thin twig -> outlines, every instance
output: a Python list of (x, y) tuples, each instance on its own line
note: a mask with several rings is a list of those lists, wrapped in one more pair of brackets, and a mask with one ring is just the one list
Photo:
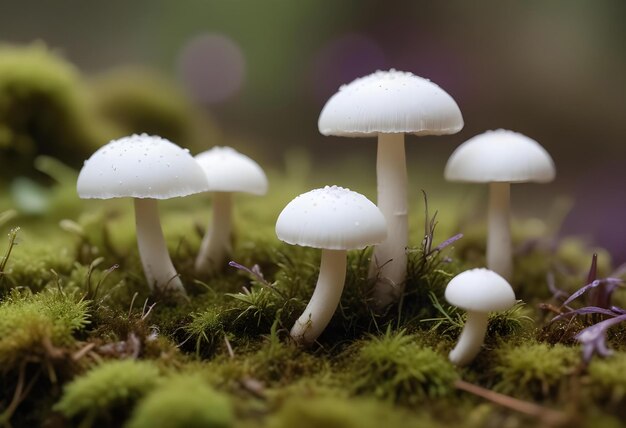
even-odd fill
[(534, 403), (525, 401), (487, 389), (471, 383), (462, 380), (458, 380), (453, 384), (456, 388), (483, 398), (496, 404), (510, 409), (539, 419), (546, 424), (552, 426), (563, 426), (570, 420), (565, 413), (547, 408)]
[(93, 343), (89, 343), (78, 351), (72, 355), (72, 360), (77, 361), (79, 360), (83, 357), (96, 346), (95, 343), (91, 342)]
[(27, 361), (22, 361), (19, 368), (18, 381), (14, 392), (13, 397), (10, 403), (5, 410), (0, 416), (0, 423), (5, 424), (9, 423), (10, 419), (20, 403), (23, 397), (22, 397), (24, 386), (26, 365)]

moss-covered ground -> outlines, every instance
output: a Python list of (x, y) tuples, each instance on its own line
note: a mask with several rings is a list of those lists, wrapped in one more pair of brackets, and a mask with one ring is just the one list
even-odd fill
[[(607, 253), (573, 237), (558, 238), (557, 227), (563, 210), (557, 199), (546, 220), (518, 217), (513, 222), (516, 272), (512, 282), (520, 302), (508, 312), (492, 315), (484, 348), (471, 366), (458, 370), (446, 360), (464, 324), (464, 313), (447, 305), (442, 295), (448, 279), (462, 270), (484, 265), (485, 242), (484, 197), (478, 187), (442, 190), (431, 177), (442, 175), (440, 169), (427, 171), (424, 164), (410, 166), (411, 230), (407, 287), (401, 301), (381, 315), (370, 311), (368, 267), (371, 250), (350, 252), (346, 286), (339, 309), (318, 342), (305, 350), (291, 342), (287, 333), (313, 293), (320, 257), (318, 250), (287, 245), (275, 239), (274, 224), (281, 209), (296, 195), (326, 184), (345, 185), (375, 200), (373, 141), (363, 158), (337, 159), (315, 164), (296, 149), (282, 155), (265, 152), (261, 144), (245, 146), (246, 141), (224, 134), (167, 79), (146, 70), (122, 69), (88, 79), (56, 53), (39, 44), (26, 47), (0, 46), (0, 427), (318, 427), (425, 427), (622, 426), (626, 413), (626, 325), (610, 328), (607, 338), (614, 355), (585, 364), (575, 334), (598, 319), (597, 315), (549, 322), (562, 309), (548, 283), (568, 294), (586, 284), (592, 253), (598, 253), (598, 278), (609, 275), (613, 269)], [(270, 191), (266, 197), (236, 196), (233, 260), (252, 271), (227, 266), (213, 278), (194, 275), (194, 258), (210, 218), (211, 198), (206, 194), (161, 202), (161, 219), (172, 258), (189, 294), (187, 299), (149, 293), (142, 271), (135, 241), (131, 200), (81, 201), (75, 191), (77, 172), (55, 158), (75, 167), (104, 141), (135, 132), (160, 134), (196, 152), (215, 144), (235, 146), (258, 160), (284, 161), (284, 171), (269, 171)], [(440, 251), (432, 249), (461, 231), (465, 236)], [(615, 306), (626, 307), (626, 292), (618, 288), (613, 297)], [(428, 214), (420, 191), (421, 186), (428, 188)]]
[[(294, 157), (287, 172), (270, 172), (271, 191), (267, 197), (236, 197), (234, 261), (248, 267), (257, 265), (264, 279), (228, 266), (216, 277), (196, 277), (192, 264), (210, 215), (210, 196), (206, 194), (162, 202), (160, 215), (172, 257), (189, 293), (187, 300), (150, 294), (141, 270), (135, 241), (132, 205), (129, 200), (80, 201), (75, 194), (75, 173), (49, 158), (38, 158), (39, 166), (55, 177), (55, 185), (30, 195), (44, 208), (28, 215), (7, 191), (0, 198), (0, 246), (3, 256), (0, 267), (0, 422), (8, 426), (248, 427), (511, 426), (619, 426), (626, 416), (626, 327), (613, 327), (608, 338), (615, 355), (583, 365), (580, 347), (573, 337), (585, 324), (585, 320), (550, 324), (551, 310), (559, 308), (546, 283), (550, 274), (559, 288), (571, 292), (584, 285), (593, 250), (576, 239), (555, 239), (549, 227), (537, 220), (516, 219), (514, 226), (516, 251), (514, 287), (521, 302), (507, 313), (492, 316), (485, 347), (473, 364), (460, 370), (446, 360), (464, 322), (463, 313), (448, 306), (442, 296), (447, 280), (456, 273), (484, 263), (484, 222), (478, 221), (463, 225), (456, 195), (429, 194), (430, 217), (439, 210), (432, 248), (460, 231), (466, 235), (446, 249), (425, 254), (424, 203), (419, 194), (412, 194), (410, 266), (406, 291), (401, 303), (378, 315), (369, 310), (367, 270), (370, 250), (349, 252), (347, 283), (341, 305), (319, 342), (304, 350), (289, 341), (288, 330), (304, 308), (315, 284), (320, 254), (317, 250), (287, 245), (275, 239), (274, 226), (278, 213), (291, 198), (320, 184), (319, 174), (311, 179), (304, 157)], [(336, 184), (355, 183), (356, 168), (327, 176)], [(483, 398), (462, 388), (463, 381), (478, 386), (500, 398)], [(599, 277), (610, 272), (609, 257), (600, 250)], [(372, 177), (358, 190), (374, 199)], [(519, 411), (532, 402), (539, 406), (531, 416)], [(624, 302), (623, 290), (616, 291), (616, 303)]]

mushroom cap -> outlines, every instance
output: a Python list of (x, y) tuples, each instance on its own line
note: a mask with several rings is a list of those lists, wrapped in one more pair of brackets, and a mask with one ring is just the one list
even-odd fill
[(502, 129), (498, 129), (480, 134), (471, 138), (459, 146), (452, 154), (447, 163), (444, 174), (446, 179), (450, 181), (458, 181), (484, 183), (491, 182), (548, 182), (554, 179), (556, 172), (554, 162), (546, 150), (534, 140), (520, 133)]
[(124, 197), (163, 199), (190, 195), (208, 190), (207, 178), (202, 169), (186, 149), (181, 148), (168, 140), (160, 137), (143, 134), (128, 136), (112, 141), (98, 149), (85, 163), (80, 172), (77, 183), (77, 190), (80, 197), (87, 199), (106, 199)]
[(325, 186), (327, 187), (312, 190), (298, 196), (289, 203), (279, 215), (276, 225), (276, 234), (279, 239), (290, 244), (325, 249), (342, 250), (359, 249), (384, 241), (387, 235), (386, 221), (379, 208), (364, 196), (348, 189), (336, 186)]
[(196, 160), (204, 170), (210, 185), (209, 191), (228, 192), (244, 192), (258, 195), (262, 195), (267, 192), (268, 182), (265, 174), (261, 167), (253, 160), (247, 156), (240, 153), (230, 147), (222, 147), (216, 146), (195, 156)]
[(428, 80), (407, 72), (392, 70), (386, 71), (379, 71), (357, 79), (342, 87), (328, 100), (321, 113), (318, 122), (319, 131), (324, 135), (358, 137), (381, 133), (408, 133), (418, 135), (435, 135), (454, 134), (463, 128), (464, 122), (458, 106), (452, 97), (437, 85)]
[(484, 268), (477, 268), (462, 272), (451, 279), (446, 288), (445, 293), (446, 300), (451, 304), (469, 311), (485, 312), (506, 310), (514, 305), (516, 301), (514, 292), (510, 284), (501, 276), (495, 272)]

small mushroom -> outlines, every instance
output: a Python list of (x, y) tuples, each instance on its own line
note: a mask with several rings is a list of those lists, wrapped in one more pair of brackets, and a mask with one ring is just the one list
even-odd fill
[(455, 100), (441, 88), (428, 80), (409, 73), (392, 69), (388, 71), (378, 71), (341, 87), (328, 101), (321, 112), (318, 123), (319, 131), (324, 135), (352, 137), (363, 137), (374, 136), (378, 138), (377, 166), (378, 206), (385, 216), (388, 227), (388, 237), (386, 241), (376, 246), (370, 267), (370, 277), (377, 280), (373, 290), (374, 305), (381, 310), (399, 298), (404, 288), (407, 268), (408, 221), (407, 186), (404, 134), (425, 135), (435, 135), (454, 134), (462, 129), (464, 121)]
[(301, 344), (310, 344), (318, 338), (330, 321), (339, 303), (345, 281), (347, 260), (347, 250), (358, 249), (383, 241), (386, 237), (386, 224), (384, 216), (376, 206), (363, 195), (338, 186), (326, 187), (302, 194), (292, 200), (279, 215), (276, 225), (276, 233), (279, 239), (290, 244), (323, 249), (318, 280), (312, 297), (304, 312), (295, 323), (290, 334), (295, 341)]
[(77, 192), (82, 199), (106, 199), (126, 197), (134, 198), (137, 238), (140, 256), (148, 284), (151, 289), (155, 287), (162, 291), (168, 290), (184, 294), (184, 289), (170, 258), (160, 224), (157, 204), (157, 200), (184, 196), (208, 190), (207, 177), (188, 151), (161, 137), (142, 134), (113, 140), (96, 151), (85, 163), (80, 172), (77, 183)]
[(207, 230), (203, 239), (200, 250), (195, 262), (196, 273), (210, 274), (220, 270), (223, 266), (226, 258), (232, 251), (231, 235), (232, 231), (232, 192), (242, 192), (260, 195), (267, 193), (268, 182), (265, 174), (260, 166), (250, 158), (229, 147), (216, 147), (194, 156), (204, 171), (210, 184), (210, 189), (213, 193), (213, 210), (212, 223)]
[(488, 324), (488, 313), (494, 311), (502, 311), (508, 309), (514, 305), (516, 301), (512, 287), (502, 276), (490, 270), (483, 268), (478, 268), (463, 272), (451, 279), (445, 290), (445, 298), (451, 304), (467, 311), (466, 323), (456, 346), (449, 354), (450, 361), (457, 366), (463, 366), (469, 364), (479, 352), (484, 341)]
[(450, 156), (445, 169), (445, 178), (450, 181), (457, 181), (479, 183), (489, 183), (489, 194), (487, 258), (487, 267), (497, 272), (505, 278), (511, 280), (513, 271), (512, 248), (510, 226), (510, 183), (535, 182), (543, 183), (552, 181), (556, 174), (554, 163), (548, 152), (534, 140), (516, 132), (500, 129), (493, 131), (489, 131), (471, 138), (459, 146)]

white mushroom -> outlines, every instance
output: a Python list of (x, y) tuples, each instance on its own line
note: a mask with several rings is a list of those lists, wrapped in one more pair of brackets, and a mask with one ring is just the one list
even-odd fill
[(288, 204), (280, 214), (276, 224), (276, 233), (279, 239), (290, 244), (323, 249), (319, 275), (314, 293), (304, 312), (296, 322), (291, 331), (291, 338), (302, 344), (310, 344), (318, 338), (330, 321), (339, 303), (343, 288), (346, 274), (347, 250), (358, 249), (383, 241), (386, 237), (386, 227), (385, 218), (377, 207), (363, 195), (345, 188), (334, 186), (312, 190), (297, 197)]
[(195, 156), (196, 160), (203, 169), (210, 184), (209, 190), (213, 192), (213, 212), (212, 223), (207, 230), (202, 242), (200, 250), (195, 262), (196, 272), (207, 274), (214, 273), (222, 268), (226, 258), (232, 251), (231, 235), (232, 231), (232, 192), (242, 192), (260, 195), (267, 193), (268, 182), (265, 174), (260, 166), (250, 158), (229, 147), (215, 147)]
[(87, 199), (106, 199), (126, 197), (134, 197), (138, 247), (148, 285), (161, 290), (169, 290), (184, 294), (184, 289), (170, 258), (160, 224), (157, 203), (157, 199), (166, 199), (194, 194), (208, 189), (207, 179), (202, 169), (187, 151), (161, 137), (143, 134), (130, 136), (114, 140), (97, 150), (85, 163), (80, 172), (77, 183), (77, 190), (80, 197)]
[(375, 248), (370, 269), (370, 277), (378, 279), (373, 290), (374, 304), (380, 310), (399, 298), (404, 288), (407, 266), (406, 248), (408, 244), (407, 176), (405, 155), (404, 134), (425, 135), (440, 135), (456, 133), (462, 129), (463, 121), (460, 110), (454, 100), (441, 88), (428, 80), (406, 72), (393, 70), (387, 71), (378, 71), (341, 87), (339, 91), (328, 100), (319, 117), (318, 126), (321, 134), (351, 137), (378, 136), (377, 168), (378, 196), (377, 205), (385, 216), (388, 226), (388, 239)]
[(462, 366), (469, 364), (479, 352), (483, 344), (487, 329), (489, 312), (506, 310), (513, 306), (516, 301), (513, 290), (508, 282), (502, 277), (496, 273), (487, 269), (481, 268), (466, 271), (457, 275), (449, 282), (445, 291), (445, 298), (451, 304), (467, 311), (466, 323), (456, 346), (449, 354), (450, 361), (455, 365)]
[(548, 182), (553, 180), (556, 172), (553, 160), (544, 148), (535, 141), (519, 133), (502, 129), (483, 133), (468, 140), (458, 147), (449, 158), (445, 170), (446, 180), (479, 183), (489, 183), (490, 197), (488, 219), (487, 267), (497, 272), (505, 278), (511, 280), (513, 271), (512, 250), (510, 227), (510, 183), (533, 182)]

